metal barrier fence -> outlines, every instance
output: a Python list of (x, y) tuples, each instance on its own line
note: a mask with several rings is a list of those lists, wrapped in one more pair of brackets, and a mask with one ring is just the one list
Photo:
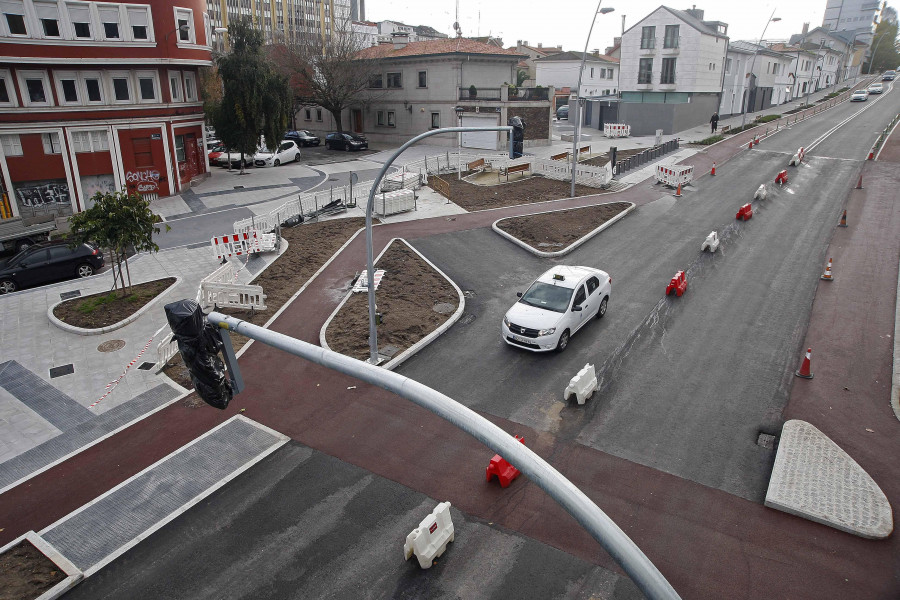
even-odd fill
[(680, 147), (679, 140), (676, 138), (643, 151), (616, 162), (615, 169), (615, 174), (619, 175), (632, 169), (640, 167), (647, 163), (655, 160), (668, 153), (675, 151)]

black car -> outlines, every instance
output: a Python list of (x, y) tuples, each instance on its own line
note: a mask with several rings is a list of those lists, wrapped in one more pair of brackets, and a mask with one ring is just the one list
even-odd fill
[(34, 245), (20, 252), (4, 263), (0, 263), (0, 294), (10, 293), (23, 288), (63, 279), (91, 276), (105, 264), (100, 247), (88, 243), (72, 248), (64, 242), (50, 242)]
[(291, 131), (286, 131), (282, 139), (295, 141), (300, 147), (317, 146), (320, 144), (320, 138), (314, 135), (310, 132), (306, 130)]
[(569, 105), (563, 105), (558, 108), (556, 114), (558, 120), (568, 119), (569, 113)]
[(334, 132), (327, 135), (325, 141), (326, 148), (334, 150), (359, 150), (368, 149), (368, 143), (366, 137), (356, 134)]

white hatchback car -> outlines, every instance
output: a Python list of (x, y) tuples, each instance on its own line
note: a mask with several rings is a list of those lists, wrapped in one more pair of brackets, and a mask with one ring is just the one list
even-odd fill
[(503, 341), (510, 345), (537, 352), (563, 351), (568, 344), (570, 337), (593, 318), (602, 318), (606, 312), (611, 291), (611, 277), (601, 270), (583, 266), (559, 266), (552, 268), (535, 280), (524, 294), (518, 293), (519, 299), (509, 310), (504, 317), (501, 328)]
[(300, 148), (295, 141), (287, 140), (283, 140), (274, 152), (265, 147), (261, 148), (254, 156), (254, 163), (256, 167), (274, 166), (278, 166), (286, 163), (300, 160), (301, 156)]

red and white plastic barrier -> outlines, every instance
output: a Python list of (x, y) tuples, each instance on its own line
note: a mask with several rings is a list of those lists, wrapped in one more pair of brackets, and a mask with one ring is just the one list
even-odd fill
[(686, 185), (693, 180), (693, 165), (671, 165), (657, 165), (655, 177), (658, 183), (662, 183), (673, 188), (679, 185)]
[(604, 123), (604, 136), (610, 138), (626, 137), (630, 136), (630, 125), (617, 123)]
[(249, 232), (230, 234), (214, 237), (211, 240), (214, 255), (217, 260), (233, 256), (241, 256), (262, 251), (262, 243), (257, 231), (254, 230)]
[(802, 162), (805, 155), (805, 147), (800, 147), (796, 153), (792, 157), (789, 166), (798, 166)]
[[(368, 277), (367, 270), (363, 270), (352, 288), (352, 292), (368, 292)], [(375, 290), (377, 290), (386, 270), (376, 269), (374, 273), (373, 280)]]
[(435, 558), (440, 557), (446, 550), (448, 542), (454, 542), (454, 529), (450, 513), (450, 502), (443, 502), (438, 504), (434, 511), (421, 521), (418, 527), (408, 534), (404, 547), (405, 561), (415, 554), (421, 568), (426, 569), (431, 567)]
[(591, 397), (593, 393), (598, 387), (598, 382), (594, 366), (588, 363), (572, 377), (564, 391), (564, 400), (568, 400), (574, 394), (579, 405), (583, 405), (587, 399)]

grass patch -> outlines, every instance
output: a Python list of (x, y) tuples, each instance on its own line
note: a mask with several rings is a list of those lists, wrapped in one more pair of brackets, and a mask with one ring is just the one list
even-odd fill
[(783, 116), (779, 114), (773, 114), (771, 115), (767, 115), (759, 117), (755, 120), (759, 123), (767, 123), (779, 119)]
[(693, 144), (704, 145), (710, 145), (720, 141), (724, 139), (724, 135), (715, 135), (703, 139), (698, 141), (692, 142)]
[(134, 293), (127, 296), (123, 297), (117, 292), (110, 292), (110, 294), (86, 298), (84, 302), (79, 305), (76, 310), (83, 314), (88, 315), (105, 306), (114, 304), (118, 301), (129, 303), (137, 302), (140, 298), (142, 294)]

